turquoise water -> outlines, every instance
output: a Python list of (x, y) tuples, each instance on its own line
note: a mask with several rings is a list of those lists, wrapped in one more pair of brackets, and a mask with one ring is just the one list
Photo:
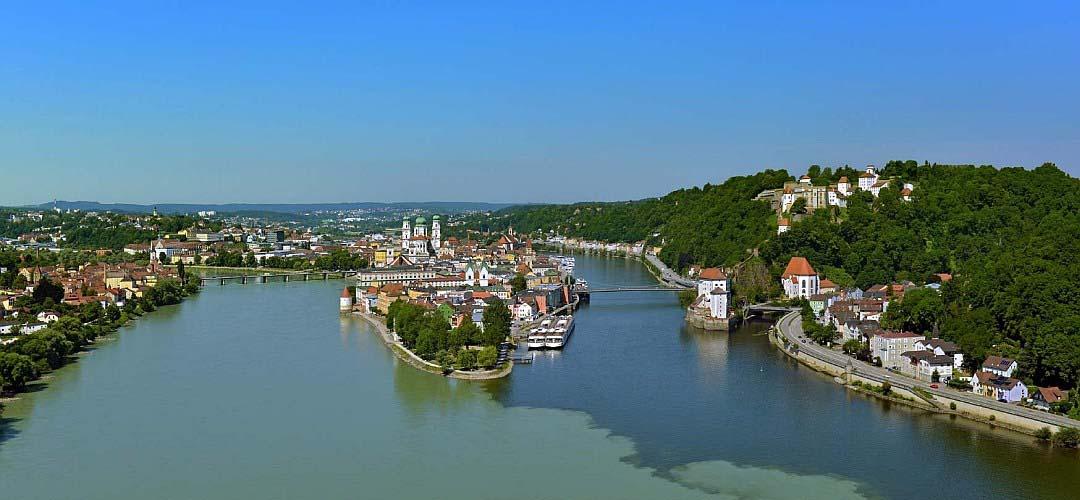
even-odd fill
[[(340, 281), (283, 284), (208, 286), (200, 296), (143, 318), (51, 377), (46, 388), (9, 403), (0, 440), (0, 490), (4, 498), (773, 498), (859, 498), (948, 493), (949, 498), (1060, 496), (1074, 486), (1080, 463), (1074, 454), (1045, 450), (1024, 436), (893, 407), (850, 393), (784, 358), (759, 335), (765, 324), (751, 324), (727, 336), (685, 330), (674, 296), (651, 294), (600, 296), (578, 314), (579, 324), (565, 352), (543, 354), (535, 364), (518, 366), (509, 379), (482, 383), (451, 380), (417, 371), (397, 361), (363, 320), (337, 315)], [(648, 275), (634, 262), (580, 258), (577, 271), (594, 283), (648, 283)]]

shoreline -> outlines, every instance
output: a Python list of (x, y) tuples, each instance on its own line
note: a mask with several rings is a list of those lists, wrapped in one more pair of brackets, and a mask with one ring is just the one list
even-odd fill
[(395, 340), (383, 321), (378, 321), (378, 316), (353, 311), (352, 315), (357, 316), (365, 320), (375, 328), (384, 344), (391, 350), (397, 358), (417, 369), (428, 373), (461, 380), (491, 380), (506, 377), (512, 372), (514, 362), (508, 359), (503, 367), (490, 370), (464, 371), (454, 369), (446, 374), (444, 367), (425, 360), (414, 353)]
[[(1064, 427), (1080, 427), (1080, 421), (1055, 423), (1034, 418), (1041, 415), (1023, 415), (1016, 412), (1008, 412), (982, 405), (983, 401), (974, 403), (938, 390), (919, 388), (915, 379), (892, 379), (892, 396), (873, 391), (869, 387), (880, 387), (881, 383), (871, 373), (862, 373), (852, 368), (839, 366), (832, 362), (804, 352), (800, 349), (793, 353), (783, 346), (788, 337), (781, 331), (782, 325), (794, 312), (777, 319), (769, 333), (770, 342), (788, 357), (817, 372), (833, 377), (834, 381), (847, 389), (893, 403), (897, 403), (938, 414), (961, 417), (973, 421), (1033, 436), (1045, 428), (1055, 433)], [(1044, 416), (1051, 417), (1051, 413)]]
[[(905, 394), (888, 395), (873, 391), (867, 388), (876, 386), (876, 382), (853, 374), (847, 375), (843, 367), (831, 365), (827, 367), (815, 365), (797, 354), (790, 353), (782, 344), (780, 329), (786, 315), (773, 321), (773, 327), (768, 333), (770, 343), (786, 355), (812, 370), (832, 377), (846, 389), (884, 401), (895, 403), (938, 414), (964, 418), (976, 422), (1002, 428), (1034, 437), (1044, 427), (1056, 433), (1062, 426), (1040, 421), (1024, 416), (1005, 414), (991, 408), (980, 407), (944, 396), (927, 394), (932, 402), (916, 392), (899, 387), (893, 387), (894, 391)], [(666, 284), (647, 259), (638, 258), (657, 282)], [(860, 386), (845, 378), (858, 377)], [(1073, 427), (1080, 427), (1080, 420)], [(829, 363), (818, 359), (818, 363)]]

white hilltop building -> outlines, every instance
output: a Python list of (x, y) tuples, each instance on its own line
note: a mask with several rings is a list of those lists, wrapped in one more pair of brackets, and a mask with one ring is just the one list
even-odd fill
[[(777, 235), (789, 231), (791, 226), (801, 215), (789, 213), (799, 199), (804, 200), (807, 214), (819, 209), (834, 207), (842, 209), (847, 207), (848, 198), (858, 190), (870, 192), (874, 197), (878, 197), (882, 189), (888, 187), (899, 180), (881, 177), (874, 165), (868, 165), (859, 176), (857, 184), (851, 184), (847, 176), (841, 176), (835, 184), (821, 185), (814, 185), (813, 180), (809, 175), (803, 175), (796, 181), (785, 182), (783, 188), (764, 190), (753, 199), (770, 202), (777, 214), (778, 220)], [(901, 198), (905, 201), (911, 201), (915, 186), (909, 182), (902, 185)]]

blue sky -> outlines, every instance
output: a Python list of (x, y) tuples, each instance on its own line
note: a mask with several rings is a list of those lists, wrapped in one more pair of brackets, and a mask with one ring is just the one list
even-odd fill
[(0, 15), (0, 206), (42, 202), (55, 198), (121, 202), (544, 201), (637, 199), (775, 166), (799, 173), (809, 165), (862, 165), (895, 159), (1033, 166), (1052, 160), (1072, 175), (1080, 173), (1080, 9), (1067, 3), (738, 2), (423, 2), (186, 2), (23, 2), (6, 5)]

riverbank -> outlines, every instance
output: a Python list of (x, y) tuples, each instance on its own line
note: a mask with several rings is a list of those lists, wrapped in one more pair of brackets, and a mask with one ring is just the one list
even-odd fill
[(168, 306), (177, 305), (201, 290), (195, 281), (184, 285), (179, 280), (163, 279), (145, 291), (142, 297), (129, 299), (122, 308), (113, 303), (103, 308), (98, 307), (77, 309), (67, 306), (58, 309), (61, 316), (42, 329), (29, 333), (7, 336), (0, 346), (0, 355), (5, 373), (0, 373), (0, 396), (6, 396), (5, 401), (13, 401), (19, 393), (41, 390), (53, 372), (77, 360), (83, 355), (93, 351), (100, 340), (115, 333), (138, 318)]
[[(769, 338), (772, 343), (788, 356), (813, 369), (839, 379), (847, 388), (890, 401), (937, 413), (957, 416), (996, 427), (1000, 427), (1035, 436), (1046, 431), (1057, 432), (1066, 427), (1078, 428), (1080, 423), (1064, 417), (996, 401), (978, 395), (942, 389), (935, 389), (927, 385), (923, 387), (919, 381), (890, 373), (883, 369), (871, 366), (810, 342), (800, 342), (801, 332), (801, 317), (795, 310), (781, 318), (770, 333)], [(890, 392), (899, 397), (893, 397), (873, 389), (881, 388), (887, 382), (891, 387)]]
[(454, 369), (447, 373), (444, 367), (425, 360), (411, 351), (394, 338), (394, 336), (385, 325), (385, 321), (380, 321), (380, 317), (370, 314), (355, 312), (354, 314), (364, 319), (375, 328), (383, 342), (398, 358), (417, 369), (429, 373), (464, 380), (491, 380), (506, 377), (513, 371), (513, 361), (508, 359), (503, 366), (491, 370), (471, 371), (465, 371)]

